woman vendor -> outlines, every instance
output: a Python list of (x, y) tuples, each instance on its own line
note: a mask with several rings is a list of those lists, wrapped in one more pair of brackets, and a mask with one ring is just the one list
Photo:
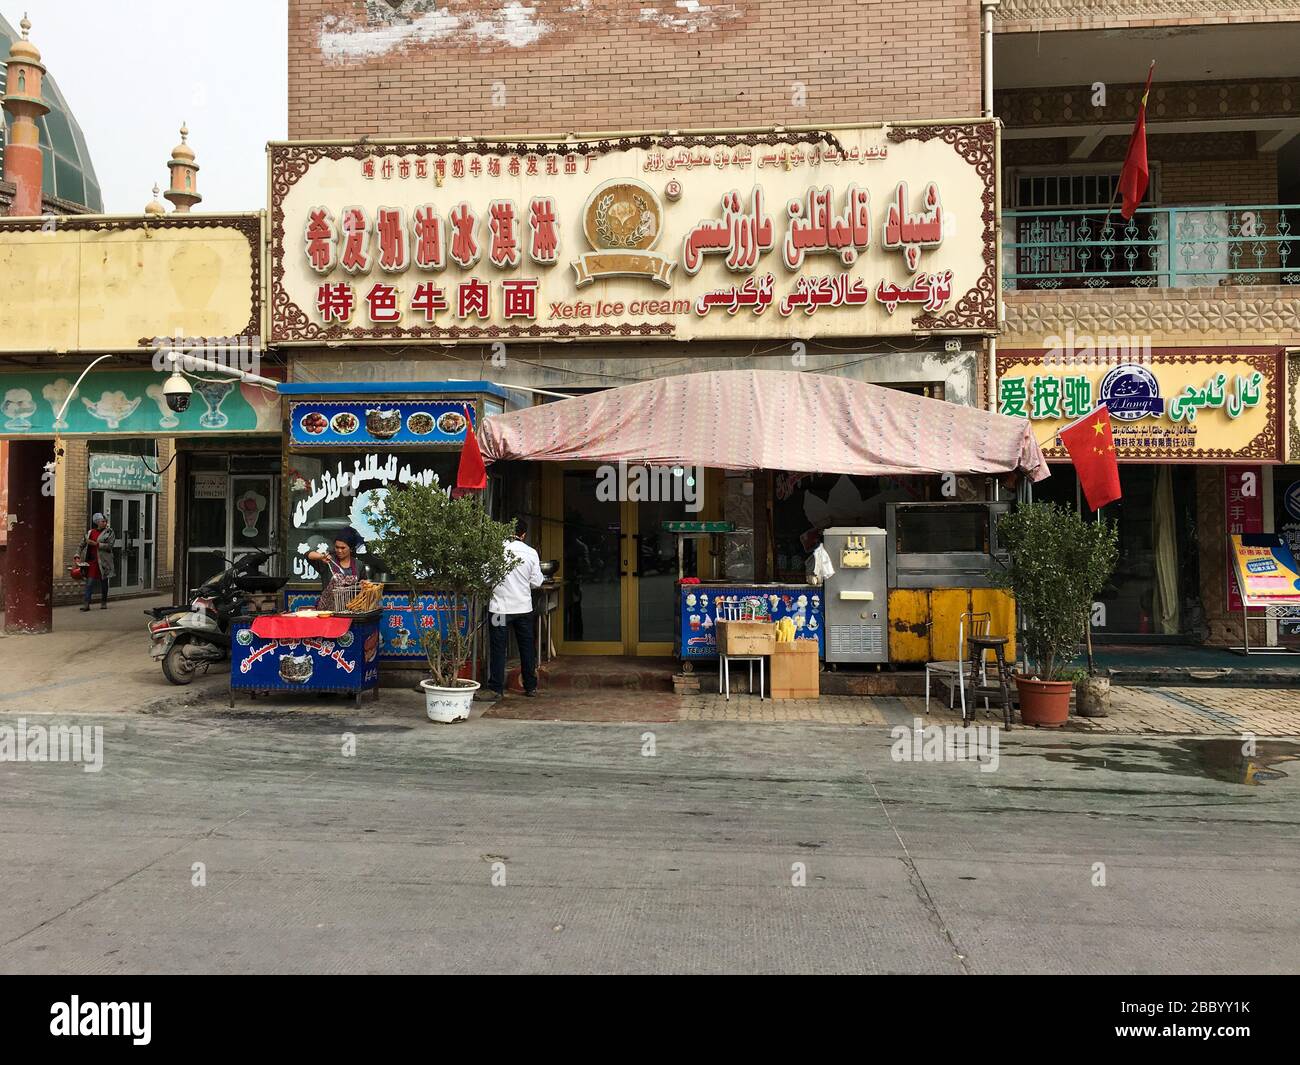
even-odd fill
[(363, 542), (359, 533), (350, 525), (335, 532), (332, 549), (327, 552), (311, 550), (305, 556), (322, 577), (323, 589), (315, 604), (317, 609), (331, 612), (344, 610), (349, 602), (361, 591), (361, 581), (371, 579), (372, 566), (366, 561), (357, 557), (357, 551)]

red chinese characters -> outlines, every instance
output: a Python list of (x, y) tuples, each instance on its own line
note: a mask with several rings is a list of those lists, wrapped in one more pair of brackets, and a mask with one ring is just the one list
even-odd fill
[(397, 302), (397, 290), (394, 286), (383, 283), (375, 283), (365, 297), (368, 320), (374, 324), (387, 324), (399, 322), (401, 317)]
[(544, 265), (552, 265), (557, 261), (559, 244), (556, 205), (553, 197), (535, 197), (530, 201), (528, 222), (530, 235), (529, 245), (531, 261)]
[(459, 318), (467, 318), (473, 316), (483, 319), (490, 318), (489, 285), (472, 277), (457, 286), (456, 301), (456, 313)]
[(426, 323), (432, 322), (436, 313), (448, 310), (448, 303), (444, 290), (430, 281), (425, 281), (417, 285), (413, 294), (411, 302), (411, 309), (413, 313), (422, 315)]
[(371, 265), (370, 234), (370, 222), (363, 207), (356, 206), (344, 208), (342, 218), (343, 246), (339, 259), (339, 266), (349, 274), (364, 274), (369, 272)]
[(492, 264), (501, 268), (519, 266), (520, 254), (515, 204), (508, 200), (495, 200), (490, 203), (488, 228), (490, 234), (489, 259)]
[(328, 324), (332, 322), (346, 323), (350, 321), (352, 315), (354, 302), (352, 286), (346, 283), (325, 283), (318, 287), (317, 308), (324, 323)]
[(392, 273), (405, 271), (409, 264), (409, 250), (405, 214), (401, 208), (379, 207), (376, 216), (376, 229), (379, 248), (378, 263), (381, 270)]
[(535, 279), (508, 279), (501, 282), (504, 303), (503, 314), (506, 319), (517, 318), (536, 319), (536, 303), (539, 281)]
[(415, 264), (418, 268), (426, 270), (442, 270), (446, 267), (445, 250), (445, 238), (443, 222), (433, 205), (425, 204), (416, 208), (413, 217), (414, 246), (413, 251)]
[(462, 268), (472, 267), (479, 259), (481, 252), (477, 232), (478, 217), (467, 202), (461, 202), (452, 211), (449, 217), (450, 229), (449, 254), (453, 261)]
[(311, 268), (319, 274), (326, 275), (333, 270), (337, 262), (337, 234), (332, 213), (325, 207), (317, 206), (309, 211), (305, 232), (306, 255)]

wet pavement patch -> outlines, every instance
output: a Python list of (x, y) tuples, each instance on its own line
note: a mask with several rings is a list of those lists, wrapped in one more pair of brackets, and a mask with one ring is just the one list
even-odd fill
[(1300, 760), (1300, 743), (1287, 740), (1255, 739), (1252, 746), (1239, 737), (1227, 738), (1179, 738), (1163, 743), (1111, 741), (1102, 744), (1074, 741), (1003, 748), (1002, 757), (1035, 757), (1083, 772), (1103, 770), (1117, 773), (1168, 774), (1249, 786), (1255, 786), (1290, 775), (1285, 764)]

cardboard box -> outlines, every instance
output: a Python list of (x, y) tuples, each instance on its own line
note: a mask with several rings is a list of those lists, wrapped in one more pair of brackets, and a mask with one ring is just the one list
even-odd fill
[(771, 655), (776, 642), (775, 637), (776, 627), (774, 622), (742, 621), (729, 621), (721, 620), (716, 623), (717, 643), (720, 654), (735, 655)]
[(819, 674), (820, 670), (819, 647), (817, 640), (797, 640), (790, 642), (776, 642), (770, 662), (770, 693), (773, 700), (788, 699), (819, 699)]

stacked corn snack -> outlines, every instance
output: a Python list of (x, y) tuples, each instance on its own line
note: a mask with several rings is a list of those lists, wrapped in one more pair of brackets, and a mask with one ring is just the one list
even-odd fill
[(383, 584), (364, 580), (361, 584), (362, 590), (348, 602), (344, 608), (344, 612), (365, 613), (378, 609), (383, 589)]
[(793, 642), (795, 637), (795, 628), (793, 619), (787, 617), (779, 620), (777, 624), (776, 633), (776, 638), (777, 642)]

